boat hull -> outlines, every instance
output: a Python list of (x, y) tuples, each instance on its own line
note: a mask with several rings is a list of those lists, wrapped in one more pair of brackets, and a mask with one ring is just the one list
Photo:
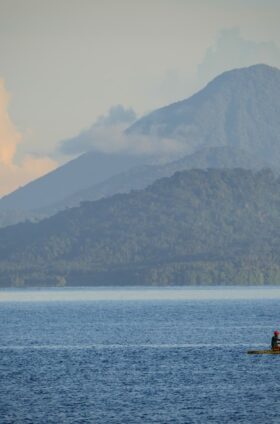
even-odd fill
[(280, 350), (250, 350), (246, 352), (249, 354), (274, 354), (272, 355), (278, 354), (278, 355), (280, 354)]

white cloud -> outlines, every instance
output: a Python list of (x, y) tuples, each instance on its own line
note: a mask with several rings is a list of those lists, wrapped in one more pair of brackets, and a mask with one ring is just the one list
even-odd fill
[(100, 151), (111, 151), (122, 150), (127, 143), (125, 140), (121, 141), (123, 138), (122, 132), (137, 119), (136, 114), (132, 108), (125, 109), (122, 105), (117, 105), (110, 108), (107, 114), (100, 116), (92, 126), (88, 129), (83, 131), (79, 134), (69, 139), (65, 140), (60, 143), (59, 150), (62, 154), (69, 155), (77, 155), (93, 149)]
[(167, 138), (160, 138), (154, 135), (149, 136), (143, 135), (126, 135), (124, 131), (124, 127), (120, 125), (114, 125), (116, 126), (107, 127), (99, 126), (83, 132), (70, 140), (66, 140), (63, 149), (64, 152), (70, 154), (77, 154), (92, 150), (109, 154), (120, 153), (127, 153), (137, 155), (146, 155), (161, 160), (174, 158), (188, 152), (188, 147), (185, 142)]
[(159, 160), (171, 159), (181, 155), (183, 153), (187, 153), (188, 148), (185, 142), (167, 138), (158, 137), (156, 129), (154, 128), (154, 134), (145, 135), (137, 134), (126, 134), (125, 129), (137, 118), (132, 109), (126, 109), (119, 105), (111, 108), (107, 114), (98, 118), (96, 122), (88, 129), (83, 131), (76, 136), (61, 142), (59, 151), (65, 155), (77, 155), (92, 150), (109, 154), (122, 153), (127, 153), (137, 155), (144, 155)]

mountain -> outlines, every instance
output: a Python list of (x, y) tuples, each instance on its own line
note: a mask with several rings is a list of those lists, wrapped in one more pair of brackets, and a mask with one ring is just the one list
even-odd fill
[(127, 170), (142, 163), (146, 160), (146, 157), (127, 154), (107, 154), (93, 151), (84, 154), (60, 167), (44, 176), (39, 178), (20, 188), (14, 192), (3, 197), (0, 201), (0, 210), (10, 210), (17, 209), (21, 211), (30, 211), (46, 207), (66, 197), (75, 192), (90, 186), (93, 182), (96, 184), (101, 182), (122, 171)]
[(212, 170), (194, 170), (179, 172), (168, 178), (160, 179), (146, 189), (118, 195), (94, 202), (85, 202), (79, 207), (62, 212), (37, 224), (25, 223), (0, 230), (0, 286), (45, 285), (90, 285), (195, 284), (280, 284), (280, 239), (278, 230), (280, 223), (280, 181), (270, 170), (252, 171), (239, 169), (229, 170)]
[(77, 206), (84, 201), (92, 201), (111, 196), (117, 193), (127, 193), (134, 189), (143, 189), (158, 179), (171, 176), (178, 171), (193, 169), (203, 169), (212, 168), (217, 169), (230, 168), (228, 169), (239, 168), (257, 170), (265, 167), (269, 167), (265, 161), (261, 161), (252, 154), (238, 148), (233, 147), (221, 146), (222, 147), (205, 148), (183, 158), (172, 162), (161, 165), (144, 165), (132, 168), (125, 172), (115, 175), (107, 180), (76, 193), (51, 206), (47, 209), (42, 210), (42, 214), (51, 215), (59, 211), (70, 207)]
[(251, 154), (257, 155), (258, 159), (267, 161), (271, 166), (279, 166), (280, 152), (280, 70), (266, 65), (255, 65), (247, 68), (237, 69), (223, 73), (212, 81), (203, 89), (188, 99), (170, 105), (153, 112), (134, 123), (127, 131), (128, 134), (139, 133), (145, 135), (151, 134), (170, 139), (180, 140), (188, 145), (191, 153), (206, 147), (229, 146), (239, 148)]
[[(143, 188), (156, 179), (170, 174), (181, 169), (214, 167), (221, 168), (236, 166), (257, 169), (264, 165), (279, 170), (280, 156), (280, 70), (266, 65), (255, 65), (250, 67), (228, 71), (217, 77), (198, 93), (187, 99), (157, 110), (142, 118), (126, 130), (126, 135), (168, 139), (181, 143), (189, 154), (165, 167), (156, 166), (152, 168), (144, 166), (149, 160), (148, 156), (121, 154), (110, 155), (94, 152), (85, 154), (41, 178), (0, 199), (0, 214), (5, 222), (28, 217), (28, 211), (32, 217), (40, 217), (51, 214), (60, 209), (74, 205), (83, 200), (94, 199), (135, 188)], [(7, 210), (12, 212), (7, 218)]]
[[(227, 168), (231, 169), (240, 167), (240, 168), (256, 170), (270, 166), (264, 161), (260, 161), (252, 155), (240, 149), (232, 147), (223, 146), (221, 147), (205, 148), (183, 158), (179, 160), (161, 165), (143, 165), (135, 166), (128, 170), (117, 174), (99, 183), (78, 191), (59, 201), (44, 207), (27, 210), (9, 209), (0, 211), (0, 227), (4, 227), (28, 220), (36, 222), (65, 209), (77, 206), (82, 202), (97, 200), (102, 198), (111, 196), (117, 193), (126, 193), (136, 189), (143, 189), (158, 179), (171, 176), (178, 171), (193, 169), (205, 169), (209, 168), (220, 169)], [(280, 171), (274, 167), (274, 171), (277, 175)]]

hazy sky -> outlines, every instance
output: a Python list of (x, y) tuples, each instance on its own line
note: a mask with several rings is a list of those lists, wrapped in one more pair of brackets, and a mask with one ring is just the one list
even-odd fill
[(0, 0), (0, 195), (51, 169), (70, 157), (58, 155), (58, 144), (92, 126), (99, 116), (106, 114), (112, 106), (120, 104), (127, 108), (133, 108), (138, 116), (165, 104), (187, 97), (217, 75), (225, 70), (257, 63), (265, 63), (280, 67), (280, 0), (274, 0), (128, 0)]

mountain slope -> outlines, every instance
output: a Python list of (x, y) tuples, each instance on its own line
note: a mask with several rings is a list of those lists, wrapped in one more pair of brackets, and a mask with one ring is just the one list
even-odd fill
[(256, 173), (239, 169), (231, 170), (194, 170), (177, 173), (170, 178), (161, 179), (145, 190), (136, 191), (93, 202), (85, 202), (81, 207), (62, 212), (37, 224), (22, 224), (0, 230), (0, 285), (43, 285), (64, 284), (70, 285), (127, 284), (217, 284), (280, 283), (280, 234), (274, 230), (280, 226), (280, 181), (268, 170)]
[(209, 168), (220, 169), (227, 168), (231, 169), (238, 168), (257, 170), (269, 166), (265, 161), (259, 161), (253, 154), (251, 155), (243, 150), (234, 147), (220, 146), (222, 147), (205, 148), (183, 158), (172, 162), (161, 165), (144, 165), (130, 169), (129, 171), (118, 174), (102, 182), (72, 195), (60, 202), (41, 212), (50, 215), (69, 207), (78, 206), (81, 202), (97, 200), (103, 197), (108, 197), (118, 193), (127, 193), (134, 189), (143, 189), (158, 179), (171, 176), (178, 171), (193, 169), (205, 169)]
[(22, 211), (30, 211), (46, 207), (80, 190), (90, 186), (93, 182), (96, 184), (122, 171), (127, 170), (144, 162), (146, 160), (142, 156), (138, 156), (126, 154), (109, 154), (94, 152), (88, 152), (62, 166), (55, 170), (8, 195), (3, 197), (0, 201), (0, 210), (18, 209)]
[[(127, 136), (137, 134), (179, 141), (184, 145), (191, 155), (196, 155), (185, 159), (187, 169), (193, 161), (193, 167), (197, 167), (199, 162), (203, 163), (203, 167), (221, 166), (243, 166), (243, 161), (239, 152), (243, 151), (249, 167), (255, 169), (263, 163), (276, 169), (280, 166), (280, 70), (264, 65), (256, 65), (250, 67), (226, 72), (216, 78), (203, 89), (192, 97), (157, 110), (139, 120), (126, 131)], [(124, 173), (135, 166), (146, 164), (148, 158), (135, 155), (118, 154), (112, 155), (90, 152), (72, 161), (49, 174), (23, 187), (0, 200), (0, 210), (18, 209), (23, 212), (40, 209), (44, 216), (44, 208), (57, 209), (51, 206), (57, 204), (68, 206), (76, 203), (65, 199), (72, 196), (84, 200), (87, 192), (91, 199), (99, 197), (92, 192), (100, 192), (105, 195), (123, 191), (122, 187), (137, 188), (146, 186), (141, 181), (153, 182), (152, 174), (161, 176), (170, 175), (169, 171), (149, 168), (149, 177), (145, 175), (146, 167), (141, 177), (138, 169), (134, 171), (139, 176), (131, 178), (128, 172), (126, 182)], [(230, 159), (228, 153), (223, 160), (217, 147), (228, 148), (232, 153), (234, 149), (238, 157)], [(174, 172), (183, 168), (178, 160), (178, 167), (171, 165)], [(123, 173), (117, 180), (121, 180), (120, 185), (111, 177)], [(110, 177), (114, 183), (110, 189)], [(218, 152), (220, 156), (215, 159), (214, 155)], [(15, 216), (21, 216), (16, 211)], [(79, 194), (80, 189), (85, 191)], [(131, 184), (134, 179), (135, 185)]]

